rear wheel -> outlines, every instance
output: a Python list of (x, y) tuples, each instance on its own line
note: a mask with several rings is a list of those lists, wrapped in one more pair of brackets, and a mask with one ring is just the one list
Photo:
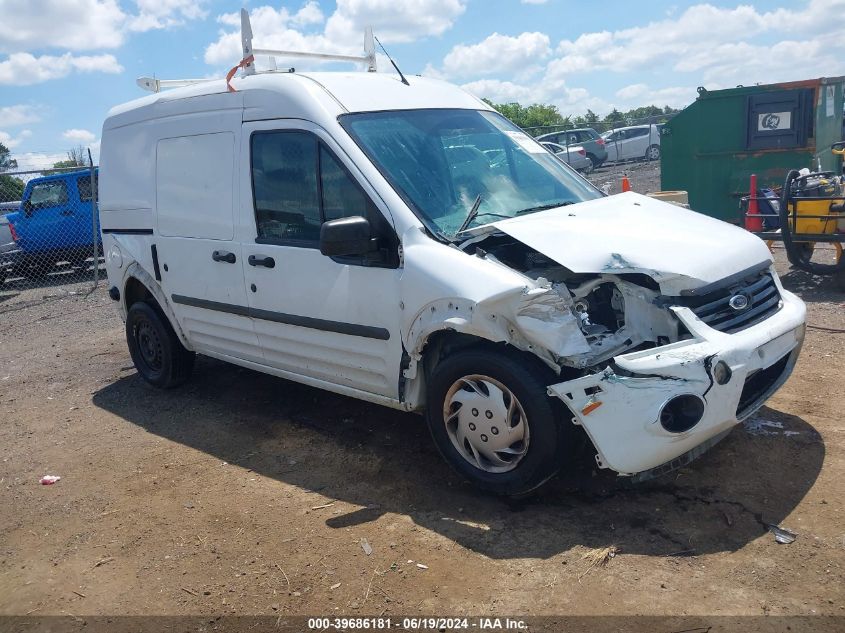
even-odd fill
[(442, 361), (434, 370), (428, 385), (426, 418), (436, 445), (446, 460), (458, 473), (483, 490), (502, 495), (518, 496), (531, 492), (556, 474), (572, 444), (572, 432), (560, 415), (560, 406), (547, 395), (546, 388), (552, 378), (515, 355), (479, 349), (458, 353)]
[(171, 388), (183, 384), (191, 375), (196, 355), (182, 345), (169, 322), (151, 304), (144, 302), (136, 302), (128, 310), (126, 322), (126, 336), (131, 357), (135, 366), (142, 378), (154, 386), (162, 388)]
[(660, 159), (661, 151), (660, 146), (655, 144), (650, 146), (646, 151), (645, 156), (646, 160), (655, 161)]

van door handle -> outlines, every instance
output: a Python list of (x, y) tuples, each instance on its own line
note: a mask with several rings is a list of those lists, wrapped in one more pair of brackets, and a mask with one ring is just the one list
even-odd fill
[(260, 255), (250, 255), (248, 258), (249, 265), (254, 266), (262, 266), (268, 268), (275, 268), (275, 261), (272, 257)]
[(230, 252), (216, 250), (212, 254), (212, 259), (217, 262), (222, 262), (232, 264), (236, 263), (236, 257), (234, 253)]
[(65, 210), (60, 212), (60, 215), (65, 216), (71, 216), (73, 215), (73, 211), (69, 210)]

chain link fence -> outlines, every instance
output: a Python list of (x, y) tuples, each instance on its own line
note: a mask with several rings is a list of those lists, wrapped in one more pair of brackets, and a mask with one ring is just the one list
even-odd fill
[(95, 290), (104, 271), (97, 208), (97, 169), (91, 161), (89, 166), (0, 172), (0, 313), (16, 310), (47, 300), (74, 296), (85, 297)]

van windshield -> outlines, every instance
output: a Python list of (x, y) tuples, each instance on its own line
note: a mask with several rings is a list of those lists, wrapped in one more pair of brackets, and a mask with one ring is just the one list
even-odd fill
[(342, 115), (341, 124), (427, 227), (442, 238), (453, 239), (460, 231), (506, 218), (602, 197), (600, 192), (524, 132), (496, 112), (450, 109), (426, 109)]

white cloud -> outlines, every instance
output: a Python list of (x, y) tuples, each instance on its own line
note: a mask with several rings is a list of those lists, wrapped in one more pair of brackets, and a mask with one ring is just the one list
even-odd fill
[(648, 93), (648, 86), (643, 83), (639, 83), (626, 86), (620, 89), (616, 93), (617, 97), (624, 100), (629, 100), (638, 98)]
[(320, 8), (319, 3), (314, 0), (309, 0), (291, 17), (291, 23), (297, 26), (305, 26), (319, 24), (325, 20), (325, 16)]
[(372, 26), (375, 33), (382, 42), (408, 42), (431, 36), (439, 36), (452, 27), (456, 19), (465, 12), (467, 0), (408, 0), (401, 2), (394, 0), (337, 0), (337, 9), (328, 19), (325, 33), (329, 38), (344, 41), (351, 39), (360, 46), (361, 35), (366, 26)]
[(518, 102), (524, 104), (528, 104), (536, 101), (536, 95), (531, 87), (520, 85), (510, 81), (503, 81), (495, 79), (483, 79), (463, 84), (461, 87), (479, 98), (486, 98), (497, 103), (509, 103)]
[(646, 105), (656, 105), (661, 107), (667, 105), (676, 108), (680, 108), (690, 104), (697, 96), (696, 88), (686, 86), (677, 86), (654, 89), (643, 83), (639, 83), (623, 87), (614, 94), (618, 100), (612, 105), (620, 110), (627, 110)]
[(528, 85), (494, 79), (482, 79), (464, 84), (461, 87), (480, 98), (486, 98), (496, 103), (506, 103), (517, 102), (523, 105), (529, 105), (535, 103), (547, 103), (557, 106), (561, 113), (565, 116), (576, 113), (582, 113), (589, 109), (598, 112), (608, 112), (612, 107), (606, 101), (590, 95), (588, 90), (578, 87), (569, 87), (561, 80), (549, 82), (544, 82), (538, 85)]
[(122, 26), (126, 17), (116, 0), (41, 0), (37, 2), (30, 0), (0, 0), (0, 52), (10, 53), (49, 48), (71, 50), (75, 51), (119, 47), (124, 41)]
[[(440, 64), (428, 63), (425, 75), (461, 78), (469, 91), (497, 102), (518, 101), (525, 104), (541, 102), (556, 104), (564, 115), (582, 113), (587, 107), (602, 114), (617, 106), (621, 111), (644, 105), (683, 107), (696, 99), (695, 86), (704, 85), (707, 89), (802, 79), (813, 74), (806, 69), (818, 68), (818, 75), (831, 76), (845, 74), (845, 41), (841, 37), (838, 16), (845, 14), (845, 0), (805, 0), (796, 4), (778, 3), (790, 8), (770, 8), (772, 3), (739, 3), (735, 5), (726, 7), (703, 3), (664, 12), (658, 20), (615, 31), (594, 31), (561, 41), (548, 53), (539, 44), (546, 34), (530, 33), (534, 47), (519, 38), (494, 34), (474, 44), (454, 46)], [(587, 86), (595, 85), (599, 74), (605, 86), (610, 80), (618, 84), (600, 98), (581, 87), (571, 87), (576, 76)]]
[(26, 152), (24, 153), (13, 153), (11, 157), (17, 161), (17, 170), (22, 171), (46, 169), (51, 168), (56, 162), (67, 160), (67, 153)]
[[(316, 2), (307, 2), (294, 14), (284, 7), (259, 6), (249, 12), (255, 43), (257, 47), (357, 55), (363, 54), (363, 34), (366, 26), (372, 26), (375, 34), (382, 42), (409, 42), (421, 38), (440, 35), (451, 27), (456, 19), (464, 12), (467, 0), (410, 0), (402, 3), (392, 0), (337, 0), (337, 6), (320, 31), (308, 32), (306, 27), (322, 24), (325, 18)], [(218, 39), (207, 47), (204, 56), (206, 63), (219, 66), (233, 64), (241, 58), (240, 19), (238, 12), (218, 16), (218, 22), (227, 28), (219, 32)], [(298, 68), (309, 66), (298, 60), (290, 62)], [(278, 59), (279, 66), (287, 65), (291, 60)]]
[(7, 127), (12, 127), (40, 121), (41, 118), (39, 112), (39, 107), (20, 104), (18, 105), (0, 107), (0, 123)]
[(62, 133), (62, 137), (67, 140), (75, 143), (88, 144), (92, 143), (96, 138), (95, 134), (87, 130), (73, 128), (75, 129), (69, 129)]
[(9, 149), (12, 149), (16, 147), (27, 138), (32, 135), (30, 130), (22, 130), (14, 137), (8, 133), (0, 130), (0, 142)]
[(443, 70), (447, 76), (484, 76), (524, 70), (539, 63), (551, 53), (550, 40), (547, 35), (537, 32), (525, 32), (515, 37), (494, 33), (475, 45), (457, 45), (444, 57)]
[[(748, 41), (762, 35), (792, 37), (801, 34), (807, 36), (800, 39), (801, 46), (780, 44), (784, 52), (799, 48), (804, 52), (814, 47), (827, 34), (839, 33), (839, 22), (830, 18), (845, 12), (845, 0), (811, 0), (801, 9), (779, 9), (765, 13), (749, 5), (740, 5), (733, 8), (721, 8), (708, 4), (693, 5), (678, 16), (623, 30), (586, 33), (573, 40), (562, 40), (557, 48), (558, 58), (549, 63), (548, 74), (552, 77), (561, 77), (582, 72), (607, 71), (624, 72), (649, 71), (661, 66), (680, 72), (701, 72), (705, 81), (713, 80), (727, 68), (731, 77), (724, 77), (730, 85), (733, 76), (745, 75), (745, 82), (774, 80), (774, 75), (756, 60), (768, 56), (770, 70), (791, 66), (795, 71), (791, 76), (802, 77), (806, 75), (808, 57), (774, 57), (772, 45), (752, 45)], [(831, 36), (825, 48), (845, 48), (845, 42)], [(754, 71), (762, 74), (754, 76), (749, 66), (747, 55), (752, 55)], [(821, 74), (831, 74), (831, 68), (817, 65), (825, 69)]]
[(207, 0), (135, 0), (139, 13), (128, 21), (128, 30), (140, 32), (156, 29), (169, 28), (182, 25), (188, 20), (204, 19), (208, 13), (205, 7)]
[(36, 57), (28, 53), (16, 53), (9, 56), (6, 60), (0, 61), (0, 84), (21, 86), (35, 84), (50, 80), (64, 77), (73, 72), (90, 72), (121, 73), (123, 69), (114, 56), (109, 54), (86, 56), (75, 56), (69, 53), (59, 56), (44, 55)]

